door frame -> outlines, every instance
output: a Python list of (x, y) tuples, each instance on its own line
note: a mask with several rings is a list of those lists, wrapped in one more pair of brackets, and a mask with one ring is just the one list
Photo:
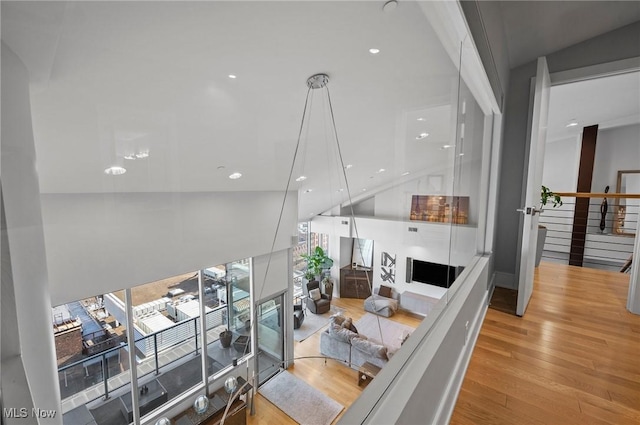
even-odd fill
[[(640, 56), (626, 59), (615, 61), (584, 67), (576, 68), (549, 74), (551, 87), (583, 81), (617, 75), (632, 72), (640, 71)], [(525, 220), (521, 218), (519, 229), (518, 248), (518, 254), (516, 260), (516, 270), (518, 294), (524, 287), (520, 274), (522, 245), (522, 234), (525, 224)], [(632, 307), (632, 298), (636, 298), (640, 297), (640, 272), (631, 275), (628, 301), (627, 308)], [(530, 108), (528, 120), (531, 120), (533, 115), (533, 108)], [(544, 162), (544, 157), (535, 159)], [(640, 310), (640, 302), (635, 302), (635, 303)], [(533, 89), (530, 96), (536, 95)], [(525, 165), (528, 167), (530, 158)], [(536, 77), (531, 77), (534, 82)], [(530, 104), (534, 101), (531, 97)], [(640, 315), (640, 311), (636, 313)]]
[[(279, 318), (281, 333), (279, 341), (279, 345), (281, 360), (280, 358), (277, 370), (279, 370), (285, 367), (286, 357), (285, 341), (287, 324), (286, 315), (287, 296), (288, 290), (283, 290), (268, 296), (260, 300), (255, 302), (254, 309), (254, 321), (256, 328), (255, 332), (256, 344), (256, 354), (254, 358), (255, 363), (254, 368), (256, 372), (256, 387), (265, 382), (274, 375), (269, 375), (269, 377), (261, 378), (260, 373), (262, 372), (259, 365), (260, 349), (260, 335), (259, 322), (261, 311), (261, 305), (271, 300), (279, 299), (280, 301), (279, 308), (277, 308), (277, 312)], [(266, 354), (273, 356), (272, 352)]]

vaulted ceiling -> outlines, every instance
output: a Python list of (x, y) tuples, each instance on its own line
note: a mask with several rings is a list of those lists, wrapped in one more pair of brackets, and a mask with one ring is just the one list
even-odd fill
[[(33, 121), (41, 192), (52, 193), (284, 190), (291, 171), (293, 178), (305, 174), (306, 181), (291, 181), (291, 189), (300, 189), (301, 217), (322, 211), (347, 199), (341, 175), (346, 174), (352, 195), (367, 193), (414, 177), (428, 169), (441, 169), (452, 163), (452, 152), (441, 148), (454, 137), (457, 72), (447, 53), (443, 50), (420, 4), (401, 0), (393, 11), (383, 11), (384, 1), (326, 2), (300, 1), (262, 2), (2, 2), (2, 39), (24, 62), (31, 77)], [(631, 5), (604, 6), (613, 2), (504, 2), (502, 10), (513, 65), (639, 19)], [(296, 164), (292, 164), (307, 94), (306, 78), (320, 72), (327, 74), (340, 151), (333, 139), (328, 101), (325, 91), (312, 90)], [(117, 163), (128, 171), (119, 176), (106, 175), (103, 170)], [(577, 16), (594, 24), (589, 30), (573, 25)], [(234, 171), (243, 174), (240, 179), (228, 179)], [(342, 165), (353, 165), (344, 172)]]

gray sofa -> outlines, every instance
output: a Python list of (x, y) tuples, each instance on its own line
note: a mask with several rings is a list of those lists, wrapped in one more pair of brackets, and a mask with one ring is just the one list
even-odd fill
[(389, 358), (394, 353), (388, 347), (383, 345), (378, 341), (359, 334), (350, 329), (339, 324), (341, 316), (336, 315), (331, 317), (329, 327), (321, 333), (320, 340), (320, 351), (322, 355), (338, 360), (343, 362), (352, 368), (357, 369), (366, 362), (382, 367), (387, 363)]

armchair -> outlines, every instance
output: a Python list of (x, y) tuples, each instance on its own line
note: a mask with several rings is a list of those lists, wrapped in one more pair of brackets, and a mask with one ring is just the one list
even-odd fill
[(318, 281), (311, 281), (306, 284), (307, 292), (308, 296), (306, 300), (307, 304), (307, 308), (314, 314), (322, 314), (328, 312), (330, 309), (330, 301), (329, 297), (325, 294), (320, 294), (320, 287)]
[(294, 304), (293, 309), (293, 317), (294, 315), (293, 328), (295, 329), (299, 329), (304, 321), (305, 316), (303, 308), (302, 303), (298, 304)]

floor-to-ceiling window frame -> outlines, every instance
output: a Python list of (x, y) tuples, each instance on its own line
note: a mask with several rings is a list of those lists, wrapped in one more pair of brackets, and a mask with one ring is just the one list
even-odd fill
[[(180, 401), (195, 391), (203, 392), (205, 384), (225, 374), (240, 362), (247, 361), (253, 356), (252, 295), (253, 280), (251, 259), (244, 259), (111, 293), (99, 295), (56, 307), (52, 312), (59, 362), (59, 375), (65, 424), (75, 424), (91, 416), (100, 424), (113, 425), (135, 423), (162, 405), (166, 408)], [(220, 335), (226, 329), (232, 333), (231, 345), (222, 346)], [(136, 364), (134, 371), (130, 370), (129, 364)]]
[(286, 292), (282, 292), (266, 300), (257, 302), (256, 307), (256, 319), (254, 322), (256, 326), (257, 344), (257, 384), (260, 385), (277, 373), (284, 364), (284, 330), (285, 326), (284, 311)]

